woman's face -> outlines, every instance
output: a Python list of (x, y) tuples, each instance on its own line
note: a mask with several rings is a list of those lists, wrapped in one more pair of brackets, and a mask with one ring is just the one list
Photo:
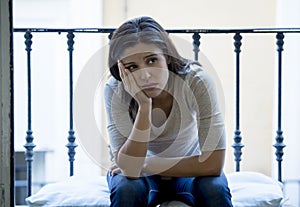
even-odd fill
[(154, 98), (160, 95), (162, 91), (166, 88), (169, 76), (168, 63), (166, 57), (161, 49), (152, 44), (137, 43), (135, 46), (127, 48), (122, 54), (121, 61), (125, 68), (129, 70), (132, 74), (137, 84), (145, 94), (149, 97)]

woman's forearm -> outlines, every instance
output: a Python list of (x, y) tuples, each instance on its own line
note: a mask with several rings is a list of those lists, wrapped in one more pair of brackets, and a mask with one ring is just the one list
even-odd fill
[(132, 130), (128, 138), (124, 144), (118, 152), (116, 162), (124, 175), (132, 178), (137, 177), (140, 175), (147, 151), (150, 137), (151, 123), (151, 105), (145, 104), (139, 108)]
[(143, 170), (143, 172), (150, 174), (158, 174), (163, 176), (180, 177), (186, 177), (209, 176), (217, 176), (221, 174), (223, 169), (225, 153), (225, 150), (215, 150), (217, 151), (203, 153), (201, 156), (177, 157), (172, 158), (152, 157), (146, 158)]

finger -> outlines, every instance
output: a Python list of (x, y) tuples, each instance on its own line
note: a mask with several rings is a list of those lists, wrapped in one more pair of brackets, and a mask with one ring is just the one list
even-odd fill
[(128, 90), (132, 92), (133, 91), (135, 90), (134, 85), (135, 85), (135, 81), (132, 74), (128, 69), (124, 68), (124, 64), (121, 70), (123, 75), (123, 76), (122, 80), (125, 86)]
[(141, 90), (138, 86), (134, 77), (132, 73), (128, 72), (130, 73), (127, 73), (125, 78), (124, 79), (125, 83), (124, 83), (130, 92), (133, 97), (134, 97), (136, 93), (137, 93)]
[(118, 59), (118, 63), (119, 73), (121, 78), (124, 79), (124, 75), (125, 77), (124, 72), (125, 68), (121, 61), (119, 60)]
[(114, 170), (115, 170), (119, 167), (114, 163), (110, 166), (109, 171), (109, 173), (112, 177)]
[(110, 170), (114, 170), (115, 169), (119, 167), (115, 164), (113, 164), (110, 166)]
[(111, 171), (111, 175), (114, 175), (122, 173), (121, 172), (120, 168), (117, 168)]
[(116, 64), (118, 64), (119, 74), (121, 79), (123, 79), (122, 65), (121, 64), (119, 60), (118, 59), (118, 63)]

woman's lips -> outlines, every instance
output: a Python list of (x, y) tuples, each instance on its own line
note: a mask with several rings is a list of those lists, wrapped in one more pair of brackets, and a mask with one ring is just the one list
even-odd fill
[(149, 84), (146, 84), (142, 86), (141, 87), (142, 90), (148, 90), (157, 88), (158, 83), (157, 85), (157, 83), (153, 83)]

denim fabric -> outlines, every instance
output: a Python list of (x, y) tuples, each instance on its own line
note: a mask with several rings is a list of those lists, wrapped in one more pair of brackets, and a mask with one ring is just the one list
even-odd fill
[(230, 189), (229, 190), (226, 177), (224, 173), (220, 176), (188, 178), (174, 178), (166, 179), (163, 177), (157, 175), (145, 177), (141, 177), (137, 179), (131, 179), (124, 177), (121, 173), (113, 176), (107, 175), (107, 180), (110, 192), (111, 207), (154, 207), (165, 201), (177, 200), (185, 203), (188, 205), (196, 207), (232, 207)]

